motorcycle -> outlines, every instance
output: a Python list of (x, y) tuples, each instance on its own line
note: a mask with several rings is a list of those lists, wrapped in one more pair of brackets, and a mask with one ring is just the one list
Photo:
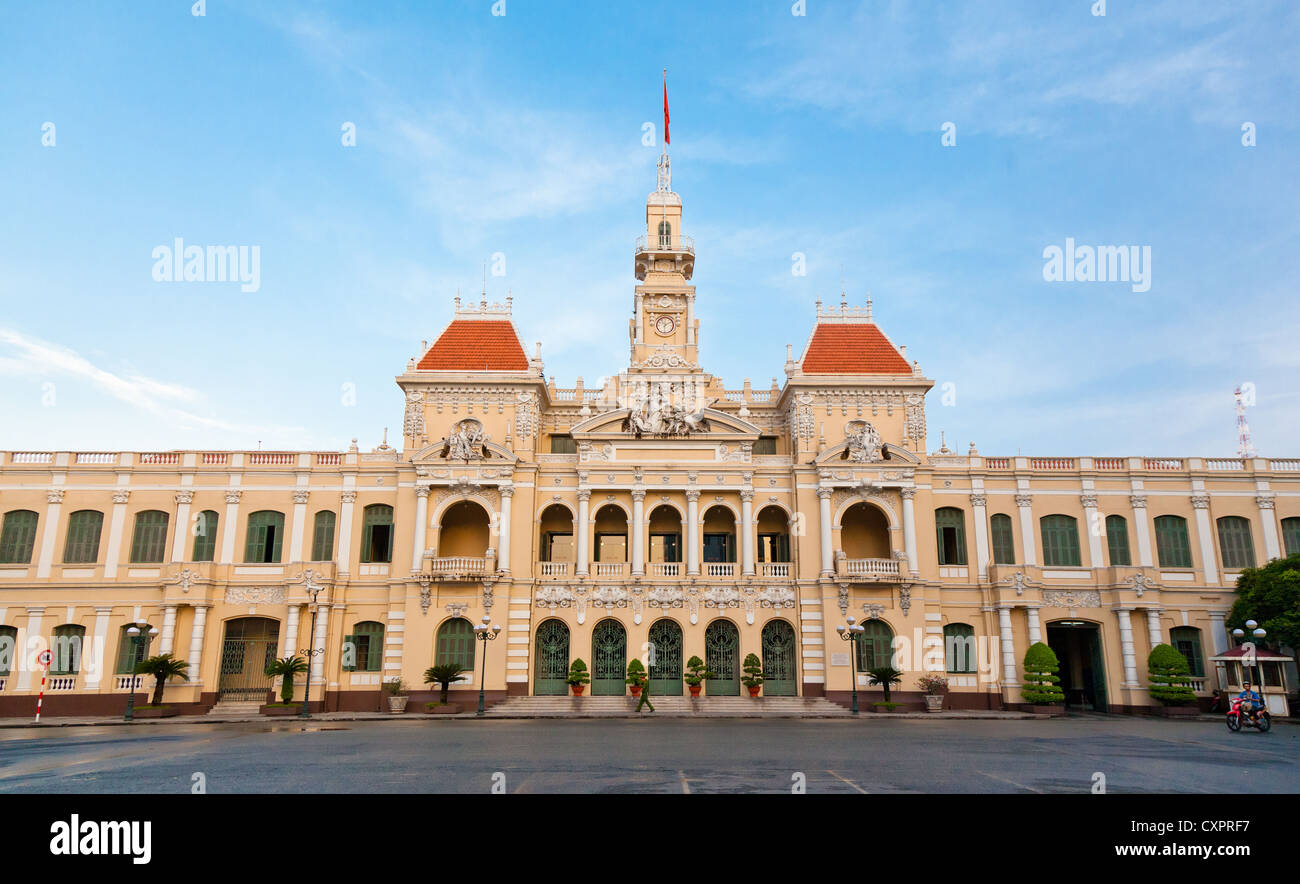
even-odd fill
[(1234, 733), (1239, 732), (1243, 726), (1256, 728), (1262, 733), (1268, 732), (1271, 727), (1271, 719), (1266, 709), (1259, 710), (1254, 720), (1242, 708), (1244, 700), (1235, 696), (1231, 701), (1231, 707), (1226, 716), (1226, 723), (1229, 730)]

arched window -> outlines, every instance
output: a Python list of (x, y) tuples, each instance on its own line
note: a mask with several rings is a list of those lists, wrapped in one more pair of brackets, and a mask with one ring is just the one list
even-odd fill
[(1233, 570), (1254, 567), (1255, 562), (1250, 524), (1247, 519), (1237, 516), (1226, 516), (1218, 519), (1217, 523), (1222, 561), (1224, 569)]
[(344, 671), (362, 671), (377, 672), (381, 670), (382, 664), (384, 625), (374, 621), (365, 621), (356, 624), (351, 635), (345, 636), (344, 643), (343, 666)]
[(17, 640), (17, 628), (10, 626), (0, 626), (0, 677), (5, 677), (9, 675), (12, 669), (16, 654)]
[(71, 513), (69, 518), (63, 562), (68, 563), (84, 564), (97, 562), (103, 519), (102, 513), (94, 510), (84, 510)]
[(365, 508), (363, 523), (362, 553), (361, 562), (366, 563), (390, 563), (392, 559), (393, 529), (393, 507), (382, 504), (373, 504)]
[[(137, 664), (148, 658), (148, 647), (147, 636), (150, 626), (146, 625), (141, 627), (134, 623), (129, 623), (120, 628), (119, 647), (116, 674), (128, 675), (134, 673)], [(138, 640), (133, 641), (128, 631), (133, 625), (140, 629), (140, 636)]]
[(464, 618), (454, 618), (446, 621), (439, 628), (436, 638), (436, 664), (456, 664), (468, 671), (473, 672), (475, 657), (475, 640), (472, 624)]
[(858, 671), (863, 672), (892, 665), (892, 648), (893, 632), (887, 624), (878, 620), (869, 620), (862, 623), (864, 631), (857, 640), (858, 664)]
[(219, 520), (217, 511), (207, 510), (199, 513), (195, 518), (194, 529), (194, 540), (192, 558), (193, 562), (214, 562)]
[(164, 561), (169, 518), (168, 513), (156, 510), (140, 511), (136, 516), (129, 562), (134, 563), (160, 563)]
[(79, 672), (82, 648), (84, 642), (85, 628), (79, 625), (66, 624), (54, 628), (51, 647), (52, 659), (50, 674), (55, 675), (74, 675)]
[(973, 627), (963, 622), (944, 626), (945, 660), (946, 670), (951, 673), (975, 673), (977, 664), (977, 652)]
[(1281, 525), (1285, 556), (1300, 554), (1300, 517), (1289, 517), (1281, 520)]
[(257, 511), (249, 515), (246, 542), (245, 561), (249, 563), (279, 563), (281, 559), (284, 530), (284, 514), (277, 511)]
[(1176, 515), (1165, 515), (1154, 518), (1154, 522), (1159, 566), (1163, 568), (1192, 568), (1192, 559), (1186, 519)]
[(1015, 564), (1014, 537), (1011, 516), (1000, 513), (992, 515), (990, 519), (992, 543), (993, 563), (998, 564)]
[(964, 534), (964, 515), (962, 510), (951, 507), (944, 507), (936, 510), (935, 517), (937, 536), (938, 561), (939, 565), (963, 565), (967, 564)]
[(313, 528), (312, 561), (320, 562), (333, 560), (334, 555), (334, 538), (336, 519), (334, 511), (322, 510), (315, 514)]
[(1066, 515), (1055, 514), (1042, 517), (1040, 522), (1043, 545), (1044, 566), (1077, 566), (1081, 564), (1079, 543), (1076, 518)]
[(1115, 515), (1106, 516), (1105, 523), (1110, 566), (1131, 566), (1131, 557), (1128, 539), (1127, 524), (1125, 517)]
[(1172, 646), (1181, 653), (1188, 661), (1191, 675), (1195, 677), (1205, 677), (1204, 659), (1201, 645), (1200, 630), (1194, 627), (1174, 627), (1170, 633)]
[(0, 527), (0, 564), (30, 564), (33, 551), (38, 517), (37, 512), (22, 510), (14, 510), (5, 514), (2, 527)]
[(672, 232), (670, 223), (664, 220), (658, 226), (659, 247), (663, 249), (671, 248)]

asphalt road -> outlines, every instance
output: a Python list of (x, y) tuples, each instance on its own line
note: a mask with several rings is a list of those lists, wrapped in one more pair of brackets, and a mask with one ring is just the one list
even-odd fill
[(797, 782), (813, 793), (1065, 793), (1090, 791), (1099, 772), (1109, 793), (1189, 793), (1300, 792), (1300, 726), (1276, 725), (1270, 734), (1230, 734), (1222, 724), (1095, 716), (1044, 721), (812, 720), (536, 720), (286, 723), (0, 730), (0, 793), (187, 793), (199, 772), (209, 793), (488, 793), (497, 783), (510, 793), (717, 793), (788, 792)]

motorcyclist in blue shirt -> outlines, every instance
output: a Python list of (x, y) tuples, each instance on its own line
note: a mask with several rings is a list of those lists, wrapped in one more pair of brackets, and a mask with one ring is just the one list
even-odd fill
[(1237, 697), (1242, 700), (1242, 708), (1250, 717), (1252, 721), (1257, 720), (1258, 713), (1264, 706), (1261, 695), (1253, 690), (1250, 682), (1246, 680), (1243, 684), (1243, 690)]

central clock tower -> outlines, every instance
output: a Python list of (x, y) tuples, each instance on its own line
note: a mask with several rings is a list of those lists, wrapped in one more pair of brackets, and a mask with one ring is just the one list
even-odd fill
[(634, 315), (629, 324), (631, 357), (630, 373), (679, 374), (700, 373), (698, 353), (698, 329), (694, 314), (695, 288), (690, 284), (695, 256), (693, 240), (681, 233), (682, 199), (671, 188), (670, 160), (666, 150), (658, 162), (658, 187), (646, 200), (645, 234), (637, 239), (635, 255), (635, 274), (639, 284), (634, 291)]

